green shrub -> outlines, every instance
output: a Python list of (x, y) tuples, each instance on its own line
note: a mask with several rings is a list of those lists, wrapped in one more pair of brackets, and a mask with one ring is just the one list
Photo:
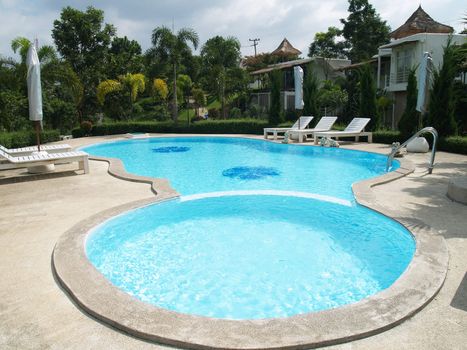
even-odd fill
[[(439, 139), (437, 148), (438, 150), (452, 153), (465, 154), (467, 155), (467, 137), (455, 136), (451, 136), (453, 137), (441, 138)], [(407, 138), (403, 137), (400, 132), (396, 131), (379, 131), (373, 133), (373, 142), (378, 143), (391, 144), (394, 142), (405, 142)], [(426, 135), (426, 140), (427, 139), (431, 146), (433, 138), (430, 135)]]
[(73, 138), (77, 138), (84, 137), (85, 135), (82, 129), (80, 128), (75, 128), (73, 129), (72, 129), (71, 133)]
[(215, 108), (212, 108), (208, 109), (208, 118), (213, 119), (218, 119), (220, 115), (220, 110)]
[(138, 104), (134, 104), (132, 110), (132, 114), (136, 114), (135, 115), (143, 113), (144, 110), (142, 106)]
[(92, 128), (93, 125), (92, 122), (88, 121), (83, 121), (80, 126), (81, 130), (82, 130), (84, 135), (90, 135)]
[[(261, 121), (253, 119), (233, 119), (231, 120), (205, 120), (199, 121), (188, 126), (187, 125), (175, 124), (171, 121), (165, 122), (128, 122), (106, 123), (99, 125), (93, 125), (91, 132), (91, 136), (98, 136), (116, 134), (122, 134), (136, 132), (165, 133), (177, 133), (222, 134), (263, 134), (263, 128), (267, 127), (266, 121)], [(81, 129), (77, 128), (72, 131), (73, 137), (82, 137), (84, 135)]]
[(341, 131), (346, 130), (344, 129), (348, 126), (346, 124), (342, 123), (337, 123), (333, 125), (331, 129), (334, 130)]
[(231, 108), (229, 114), (229, 118), (234, 119), (240, 119), (242, 114), (240, 109), (236, 107), (232, 107), (234, 108)]
[(455, 136), (450, 136), (452, 137), (443, 138), (439, 140), (439, 150), (440, 150), (452, 153), (464, 154), (467, 155), (467, 137)]
[(399, 131), (394, 131), (388, 130), (390, 131), (379, 130), (381, 131), (373, 132), (373, 142), (378, 143), (388, 144), (392, 144), (394, 142), (399, 142), (401, 143), (405, 141)]
[[(23, 131), (4, 133), (0, 133), (0, 144), (8, 148), (14, 148), (25, 147), (33, 145), (36, 145), (36, 135), (34, 131), (28, 131)], [(60, 134), (58, 130), (43, 130), (40, 136), (41, 144), (60, 140)]]
[(257, 104), (250, 104), (246, 113), (247, 113), (250, 118), (260, 118), (262, 114), (261, 109), (261, 107)]
[(284, 113), (284, 117), (285, 121), (291, 121), (295, 122), (300, 116), (300, 112), (297, 110), (286, 110)]

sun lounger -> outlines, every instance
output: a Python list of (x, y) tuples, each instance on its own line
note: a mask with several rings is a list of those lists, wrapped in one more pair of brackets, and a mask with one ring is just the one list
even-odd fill
[(354, 118), (350, 123), (345, 129), (344, 131), (336, 131), (318, 132), (314, 132), (314, 144), (317, 145), (319, 137), (335, 138), (336, 140), (340, 137), (355, 137), (355, 141), (358, 142), (360, 136), (365, 136), (368, 138), (368, 142), (371, 143), (372, 141), (372, 133), (363, 131), (365, 127), (369, 122), (371, 118)]
[(0, 157), (5, 159), (0, 164), (0, 170), (23, 168), (32, 167), (43, 165), (68, 163), (76, 161), (79, 165), (79, 169), (84, 171), (85, 174), (89, 172), (88, 157), (87, 153), (80, 151), (63, 152), (55, 153), (39, 152), (24, 156), (12, 156), (0, 149)]
[(293, 139), (298, 140), (299, 144), (303, 142), (303, 138), (309, 136), (310, 134), (313, 138), (314, 133), (317, 132), (325, 131), (329, 131), (334, 124), (338, 117), (334, 116), (324, 116), (326, 117), (322, 117), (315, 127), (311, 129), (294, 130), (290, 130), (289, 133), (291, 139)]
[(273, 134), (273, 139), (276, 140), (279, 133), (285, 134), (285, 132), (292, 130), (301, 130), (306, 128), (314, 117), (312, 116), (302, 116), (294, 123), (292, 127), (286, 128), (264, 128), (264, 138), (266, 139), (268, 138), (268, 134)]
[[(31, 154), (32, 152), (36, 152), (38, 151), (38, 147), (37, 146), (33, 146), (20, 148), (9, 149), (1, 145), (0, 146), (0, 151), (7, 153), (12, 156), (19, 156)], [(67, 144), (57, 144), (53, 145), (45, 145), (40, 147), (42, 152), (43, 151), (47, 151), (49, 153), (53, 153), (71, 151), (71, 146)]]

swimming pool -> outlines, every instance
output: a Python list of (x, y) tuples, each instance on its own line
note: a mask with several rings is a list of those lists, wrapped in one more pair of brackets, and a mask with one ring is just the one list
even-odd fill
[(284, 317), (332, 308), (355, 302), (386, 288), (395, 281), (409, 264), (415, 249), (413, 238), (401, 225), (381, 215), (355, 204), (351, 190), (352, 182), (380, 175), (385, 172), (386, 156), (347, 150), (277, 144), (254, 139), (210, 137), (183, 137), (179, 138), (156, 138), (105, 143), (88, 147), (84, 150), (94, 155), (121, 159), (129, 172), (145, 176), (168, 178), (182, 197), (178, 200), (146, 207), (115, 218), (96, 228), (87, 240), (86, 251), (89, 259), (113, 284), (142, 301), (179, 312), (218, 318), (249, 319)]
[(304, 197), (284, 196), (280, 191), (278, 195), (232, 195), (216, 197), (187, 197), (138, 209), (111, 219), (95, 229), (86, 242), (87, 256), (97, 269), (115, 285), (138, 299), (166, 309), (183, 313), (217, 318), (241, 320), (285, 317), (333, 308), (356, 302), (389, 287), (406, 268), (413, 256), (415, 245), (413, 238), (400, 224), (364, 207), (347, 205)]
[[(168, 185), (167, 180), (140, 178), (127, 173), (120, 163), (107, 159), (110, 174), (133, 181), (151, 182), (157, 196), (128, 203), (98, 213), (81, 221), (62, 235), (54, 248), (52, 259), (54, 273), (62, 287), (81, 309), (113, 327), (139, 338), (178, 347), (218, 349), (245, 349), (312, 348), (345, 342), (377, 334), (399, 324), (423, 308), (441, 288), (447, 272), (448, 254), (444, 239), (424, 223), (378, 204), (370, 188), (399, 178), (413, 171), (413, 164), (403, 158), (395, 172), (384, 173), (385, 157), (359, 152), (289, 145), (261, 145), (262, 140), (249, 140), (255, 148), (273, 149), (257, 154), (258, 163), (242, 164), (234, 162), (221, 166), (215, 162), (188, 178), (198, 182), (204, 192), (182, 190)], [(221, 140), (210, 137), (183, 137), (171, 143), (172, 137), (158, 140), (132, 140), (127, 146), (120, 144), (120, 153), (127, 147), (133, 142), (144, 144), (143, 148), (132, 144), (133, 157), (143, 158), (139, 151), (146, 149), (157, 156), (189, 154), (197, 138), (214, 147), (220, 143), (241, 143), (242, 139)], [(299, 163), (292, 169), (307, 176), (313, 172), (299, 164), (318, 164), (317, 176), (293, 178), (303, 184), (300, 191), (290, 184), (287, 189), (275, 187), (271, 179), (279, 179), (289, 167), (287, 158), (295, 155)], [(203, 286), (203, 281), (227, 283), (227, 289), (213, 292), (236, 300), (233, 308), (224, 303), (220, 307)], [(234, 266), (245, 267), (250, 282), (236, 284), (241, 269), (229, 279), (213, 270), (221, 257), (218, 251), (231, 263), (218, 264), (231, 274)], [(331, 287), (347, 280), (351, 287), (334, 298), (326, 298), (320, 282), (329, 281)], [(166, 168), (173, 172), (178, 165), (161, 159), (151, 162), (149, 175)], [(190, 267), (199, 272), (203, 260), (207, 268), (199, 278), (181, 278)], [(313, 278), (309, 273), (315, 265), (323, 267), (311, 290), (304, 288)], [(338, 194), (328, 177), (347, 183), (346, 191)], [(338, 167), (320, 165), (314, 157), (319, 154)], [(221, 156), (236, 160), (248, 160), (252, 153), (245, 158), (227, 151)], [(242, 183), (235, 190), (221, 184), (233, 179)], [(247, 294), (257, 286), (264, 292), (259, 301), (258, 294)], [(96, 249), (102, 253), (93, 265), (86, 253), (95, 257)], [(237, 252), (254, 252), (242, 258), (231, 256)], [(358, 158), (367, 158), (369, 163), (351, 164)], [(331, 302), (321, 312), (319, 304), (326, 299)], [(158, 299), (151, 290), (155, 285), (162, 294)], [(124, 267), (111, 268), (112, 260), (119, 262)], [(110, 150), (113, 141), (105, 152), (114, 157), (117, 152)], [(321, 254), (329, 251), (338, 253), (331, 258)], [(201, 298), (199, 305), (187, 304), (186, 300), (196, 301)], [(99, 149), (104, 155), (104, 149), (96, 145), (85, 150)], [(353, 178), (355, 195), (355, 201), (350, 189)], [(373, 292), (365, 286), (373, 286), (376, 294), (364, 295)], [(315, 242), (322, 244), (323, 249), (316, 250)], [(357, 201), (378, 212), (357, 205)], [(138, 281), (149, 282), (148, 289)], [(236, 288), (241, 285), (248, 286), (242, 291)], [(410, 254), (415, 240), (415, 254)], [(151, 259), (141, 264), (145, 255)], [(345, 171), (351, 166), (355, 167), (353, 172)], [(128, 170), (130, 161), (123, 159)], [(237, 150), (249, 147), (243, 143)], [(344, 278), (350, 270), (352, 278)], [(251, 304), (260, 306), (252, 311)], [(273, 249), (253, 249), (268, 246)], [(411, 260), (405, 269), (405, 259)]]
[[(386, 157), (379, 154), (332, 148), (314, 147), (280, 144), (253, 139), (218, 137), (181, 137), (179, 138), (153, 138), (103, 143), (82, 148), (92, 155), (121, 159), (129, 173), (145, 176), (169, 179), (173, 188), (183, 195), (223, 191), (244, 190), (283, 190), (305, 192), (334, 197), (352, 201), (353, 197), (351, 183), (385, 174)], [(392, 165), (393, 169), (399, 168), (399, 162), (394, 161)]]

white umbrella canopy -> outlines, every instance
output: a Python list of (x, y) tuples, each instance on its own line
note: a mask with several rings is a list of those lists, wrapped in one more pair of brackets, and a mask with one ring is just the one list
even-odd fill
[(35, 127), (36, 131), (37, 139), (38, 150), (40, 151), (40, 138), (39, 133), (42, 126), (43, 113), (42, 108), (42, 96), (40, 72), (40, 63), (35, 45), (31, 44), (28, 51), (26, 64), (28, 69), (27, 72), (28, 97), (29, 107), (29, 119), (35, 123)]
[(427, 97), (430, 83), (431, 75), (432, 58), (430, 52), (425, 52), (419, 68), (419, 71), (417, 84), (418, 92), (416, 110), (424, 114), (426, 111)]
[(295, 66), (294, 69), (294, 76), (295, 98), (295, 109), (303, 109), (304, 104), (303, 99), (303, 69), (299, 66)]

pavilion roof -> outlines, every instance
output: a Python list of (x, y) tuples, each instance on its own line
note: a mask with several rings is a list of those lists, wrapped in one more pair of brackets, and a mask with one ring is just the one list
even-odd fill
[(453, 28), (447, 25), (442, 24), (434, 20), (419, 6), (416, 11), (412, 14), (404, 24), (395, 30), (390, 34), (392, 39), (398, 39), (419, 33), (451, 33), (455, 30)]
[(295, 55), (299, 55), (303, 52), (293, 47), (289, 41), (285, 38), (284, 38), (280, 45), (271, 53), (272, 55), (285, 56)]

